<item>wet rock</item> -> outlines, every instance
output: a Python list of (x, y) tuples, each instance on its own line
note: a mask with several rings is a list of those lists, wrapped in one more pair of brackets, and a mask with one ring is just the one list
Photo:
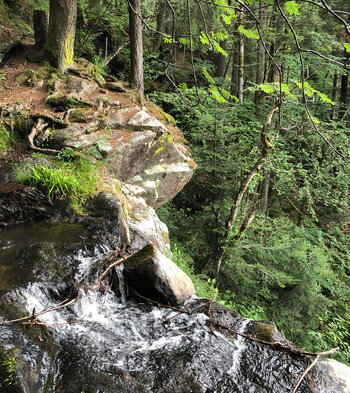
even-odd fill
[(151, 299), (160, 301), (165, 304), (178, 305), (182, 303), (194, 294), (194, 287), (192, 282), (188, 276), (176, 265), (168, 258), (152, 245), (148, 245), (136, 253), (125, 262), (125, 277), (129, 285), (141, 294)]
[(94, 206), (95, 214), (96, 214), (102, 217), (108, 218), (111, 220), (116, 219), (119, 217), (123, 210), (122, 204), (119, 198), (115, 195), (109, 192), (104, 191), (95, 196), (92, 202)]
[(148, 206), (144, 198), (142, 198), (147, 196), (146, 191), (139, 187), (126, 184), (121, 187), (126, 197), (127, 209), (128, 213), (126, 218), (130, 233), (131, 243), (134, 249), (140, 249), (149, 244), (154, 244), (163, 254), (171, 254), (169, 235), (167, 226), (160, 220), (152, 207)]
[(257, 339), (267, 342), (271, 343), (276, 342), (283, 343), (287, 343), (287, 341), (283, 335), (278, 331), (275, 324), (271, 322), (265, 321), (251, 321), (247, 327), (247, 334)]
[(6, 184), (0, 184), (0, 226), (7, 226), (30, 221), (37, 219), (49, 218), (52, 214), (52, 202), (39, 191), (35, 188), (16, 184), (8, 183)]
[(43, 392), (48, 388), (50, 378), (54, 378), (55, 366), (51, 356), (36, 343), (26, 339), (22, 333), (16, 328), (12, 326), (2, 326), (0, 336), (0, 393), (10, 393)]

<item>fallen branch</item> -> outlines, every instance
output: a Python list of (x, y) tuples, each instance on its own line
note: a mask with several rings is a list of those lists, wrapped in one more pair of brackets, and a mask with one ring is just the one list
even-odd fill
[(125, 261), (134, 255), (135, 254), (131, 254), (125, 257), (122, 257), (118, 259), (110, 265), (107, 268), (98, 278), (95, 282), (95, 285), (99, 284), (103, 279), (111, 268)]
[(295, 387), (292, 392), (292, 393), (296, 393), (301, 383), (305, 377), (308, 373), (314, 366), (321, 357), (326, 356), (332, 355), (339, 351), (340, 349), (341, 348), (336, 348), (329, 351), (324, 352), (315, 354), (317, 355), (316, 357), (310, 365), (306, 368), (301, 376), (298, 381)]
[(125, 46), (129, 44), (129, 41), (127, 41), (122, 45), (114, 52), (107, 57), (103, 62), (106, 67), (120, 52)]
[(113, 252), (113, 254), (108, 258), (111, 262), (116, 255), (120, 255), (121, 257), (108, 266), (104, 272), (98, 277), (94, 284), (95, 285), (97, 285), (101, 283), (101, 282), (109, 271), (110, 269), (119, 264), (120, 264), (128, 259), (134, 255), (136, 253), (133, 253), (127, 256), (123, 256), (125, 252), (129, 252), (128, 247), (130, 247), (124, 244), (123, 244), (121, 249), (118, 248), (118, 249)]
[(54, 306), (50, 306), (50, 307), (37, 313), (32, 313), (31, 315), (16, 319), (11, 320), (7, 320), (0, 322), (0, 325), (4, 325), (12, 323), (25, 321), (29, 319), (32, 319), (32, 324), (34, 319), (35, 321), (39, 316), (49, 312), (57, 310), (68, 306), (72, 304), (76, 301), (76, 297), (71, 300), (67, 299), (66, 299), (57, 305)]
[(30, 325), (31, 328), (33, 325), (46, 326), (61, 326), (68, 325), (80, 322), (85, 318), (83, 316), (83, 318), (76, 320), (66, 322), (58, 323), (49, 323), (39, 322), (35, 320), (34, 322), (22, 322), (22, 325)]

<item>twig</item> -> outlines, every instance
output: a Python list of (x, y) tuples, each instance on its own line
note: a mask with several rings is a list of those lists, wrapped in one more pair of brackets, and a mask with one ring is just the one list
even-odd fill
[(340, 348), (336, 348), (329, 351), (321, 353), (318, 353), (316, 357), (310, 365), (306, 368), (301, 376), (298, 381), (295, 387), (292, 392), (292, 393), (296, 393), (301, 383), (307, 374), (314, 366), (321, 357), (326, 356), (332, 355), (340, 350), (338, 349)]
[[(302, 356), (314, 356), (318, 357), (329, 356), (334, 354), (340, 350), (340, 348), (335, 348), (328, 351), (316, 353), (306, 351), (294, 348), (287, 343), (275, 342), (269, 342), (255, 337), (251, 335), (244, 334), (234, 330), (222, 324), (216, 319), (209, 317), (210, 323), (233, 334), (238, 335), (244, 338), (255, 342), (286, 351)], [(184, 314), (191, 315), (193, 314), (187, 310), (182, 309), (168, 305), (165, 305), (158, 302), (150, 299), (141, 295), (135, 290), (133, 288), (129, 287), (136, 296), (140, 298), (161, 308), (167, 308)], [(209, 302), (211, 307), (213, 298)], [(208, 304), (204, 305), (204, 307)], [(201, 305), (202, 311), (203, 309)]]
[(70, 299), (66, 299), (57, 305), (55, 306), (51, 306), (48, 308), (37, 313), (24, 317), (16, 319), (11, 320), (7, 320), (0, 322), (0, 325), (3, 325), (18, 322), (24, 321), (30, 319), (35, 320), (39, 316), (49, 312), (57, 310), (68, 306), (72, 304), (76, 301), (76, 298), (71, 299), (73, 300), (67, 301)]
[(33, 324), (33, 322), (22, 322), (22, 325), (30, 325), (31, 328), (33, 325), (48, 326), (59, 326), (68, 325), (80, 322), (85, 318), (83, 316), (83, 318), (76, 320), (66, 322), (58, 323), (49, 323), (39, 322), (35, 320)]
[(99, 284), (103, 279), (111, 268), (125, 261), (131, 257), (134, 256), (135, 253), (134, 253), (124, 257), (122, 257), (118, 259), (110, 265), (107, 268), (98, 278), (95, 283), (95, 285)]
[(320, 131), (315, 122), (309, 110), (307, 98), (305, 90), (305, 82), (304, 73), (305, 69), (304, 64), (303, 50), (300, 46), (299, 40), (295, 30), (290, 21), (284, 13), (278, 0), (275, 0), (280, 13), (287, 24), (292, 34), (297, 50), (299, 54), (300, 64), (300, 75), (302, 87), (302, 91), (304, 106), (308, 117), (313, 127), (316, 132), (336, 154), (340, 156), (343, 160), (348, 160), (348, 158), (332, 144), (324, 134)]
[(292, 393), (296, 393), (301, 383), (307, 374), (317, 362), (320, 358), (320, 355), (317, 355), (316, 357), (310, 365), (306, 368), (301, 376), (298, 381), (295, 387), (292, 392)]
[(117, 50), (108, 56), (104, 61), (104, 65), (108, 65), (120, 52), (125, 46), (129, 44), (129, 40), (127, 40), (124, 44), (120, 46)]

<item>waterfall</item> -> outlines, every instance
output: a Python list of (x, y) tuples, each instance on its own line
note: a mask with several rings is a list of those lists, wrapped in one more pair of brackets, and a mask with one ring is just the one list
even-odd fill
[(123, 275), (124, 268), (124, 264), (122, 263), (115, 266), (115, 271), (117, 275), (119, 283), (119, 291), (121, 295), (121, 301), (123, 305), (125, 305), (127, 300), (125, 285), (124, 274)]

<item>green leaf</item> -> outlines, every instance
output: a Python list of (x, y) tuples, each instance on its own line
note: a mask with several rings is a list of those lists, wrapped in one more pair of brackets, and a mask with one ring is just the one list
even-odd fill
[(228, 38), (228, 34), (223, 32), (218, 32), (215, 34), (215, 38), (219, 41), (223, 41), (227, 39)]
[(225, 103), (227, 102), (225, 98), (222, 96), (217, 88), (218, 87), (212, 86), (211, 87), (209, 90), (214, 98), (219, 102), (221, 103)]
[(234, 18), (235, 17), (231, 15), (227, 15), (223, 14), (222, 16), (222, 20), (223, 20), (225, 24), (230, 25), (232, 25), (232, 21)]
[(178, 86), (181, 92), (186, 92), (186, 91), (188, 88), (187, 83), (179, 83), (179, 84)]
[(350, 43), (343, 43), (344, 46), (346, 50), (346, 52), (350, 52)]
[(259, 85), (259, 87), (264, 93), (269, 94), (273, 93), (275, 90), (275, 89), (270, 83), (266, 83), (266, 84)]
[(208, 72), (204, 66), (203, 69), (202, 69), (204, 77), (206, 78), (209, 83), (214, 84), (215, 84), (214, 80)]
[(207, 35), (206, 34), (202, 32), (201, 36), (199, 37), (201, 42), (204, 44), (209, 45), (210, 42)]
[(249, 39), (258, 39), (260, 38), (256, 31), (257, 30), (251, 29), (245, 29), (243, 25), (240, 25), (238, 29), (239, 33), (245, 36)]
[(214, 46), (218, 53), (222, 54), (223, 56), (228, 57), (228, 53), (222, 49), (222, 48), (218, 42), (217, 41), (213, 41)]
[(300, 15), (298, 4), (294, 1), (287, 1), (285, 4), (285, 8), (287, 12), (291, 15)]
[(185, 46), (189, 47), (190, 43), (190, 40), (186, 38), (182, 37), (180, 38), (179, 39), (179, 43)]
[(169, 36), (167, 37), (163, 37), (163, 42), (167, 44), (170, 43), (174, 42), (173, 41), (171, 37)]

